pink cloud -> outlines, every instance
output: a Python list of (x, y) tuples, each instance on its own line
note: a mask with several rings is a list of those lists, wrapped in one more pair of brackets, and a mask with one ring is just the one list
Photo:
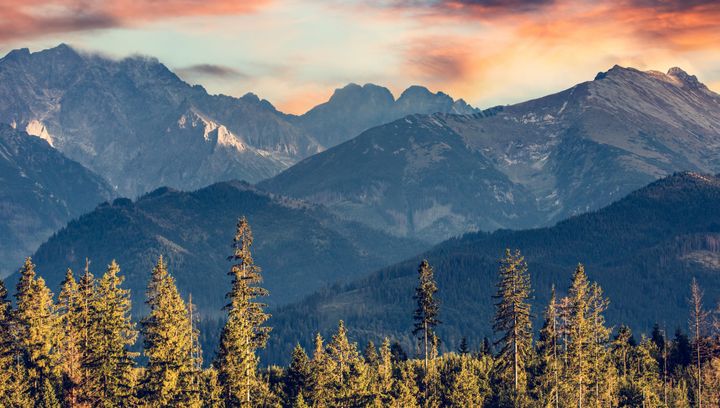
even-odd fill
[(142, 22), (150, 22), (174, 17), (242, 14), (251, 13), (268, 4), (270, 0), (101, 0), (25, 0), (21, 1), (5, 0), (0, 5), (0, 40), (28, 39), (50, 34), (125, 26), (129, 26)]

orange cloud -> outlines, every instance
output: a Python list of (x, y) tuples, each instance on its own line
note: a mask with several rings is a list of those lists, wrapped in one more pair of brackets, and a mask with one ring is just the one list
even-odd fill
[(52, 34), (132, 25), (138, 22), (148, 22), (174, 17), (242, 14), (251, 13), (268, 3), (271, 0), (106, 0), (0, 0), (0, 41), (31, 38)]

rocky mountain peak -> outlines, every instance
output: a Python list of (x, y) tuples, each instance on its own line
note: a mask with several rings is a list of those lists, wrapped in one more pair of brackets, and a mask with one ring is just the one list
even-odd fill
[(673, 67), (668, 70), (667, 75), (680, 81), (684, 84), (688, 86), (697, 88), (698, 87), (704, 87), (704, 85), (699, 81), (695, 75), (691, 75), (682, 69), (678, 67)]

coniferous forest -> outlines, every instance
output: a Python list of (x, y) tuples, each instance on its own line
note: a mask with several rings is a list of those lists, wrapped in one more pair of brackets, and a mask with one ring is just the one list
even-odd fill
[[(13, 302), (6, 287), (0, 284), (0, 406), (7, 407), (524, 407), (714, 407), (720, 404), (720, 325), (706, 305), (699, 282), (691, 281), (687, 331), (668, 332), (657, 324), (650, 335), (632, 333), (627, 326), (610, 327), (603, 315), (610, 301), (598, 284), (590, 281), (582, 265), (577, 265), (564, 297), (552, 296), (544, 311), (531, 310), (532, 284), (526, 263), (520, 251), (508, 249), (499, 262), (496, 293), (492, 300), (495, 304), (494, 339), (483, 338), (481, 349), (471, 351), (465, 338), (456, 351), (439, 354), (441, 340), (434, 329), (442, 324), (442, 304), (432, 266), (425, 260), (419, 266), (415, 292), (416, 310), (408, 310), (418, 347), (405, 351), (395, 339), (387, 338), (380, 344), (358, 345), (349, 338), (342, 320), (331, 338), (315, 337), (312, 351), (296, 346), (286, 367), (263, 366), (257, 355), (272, 333), (263, 299), (268, 293), (262, 286), (262, 271), (252, 258), (253, 235), (244, 217), (237, 224), (231, 252), (225, 321), (215, 355), (202, 352), (199, 327), (202, 322), (190, 298), (182, 298), (162, 256), (158, 258), (146, 290), (147, 315), (135, 322), (132, 317), (129, 291), (123, 288), (122, 268), (113, 261), (99, 277), (91, 273), (89, 261), (78, 275), (69, 269), (55, 297), (28, 257), (21, 271)], [(540, 328), (531, 327), (536, 313), (544, 317)]]

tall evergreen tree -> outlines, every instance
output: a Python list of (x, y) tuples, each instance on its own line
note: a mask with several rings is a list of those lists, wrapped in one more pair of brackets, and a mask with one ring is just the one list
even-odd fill
[(423, 348), (424, 356), (424, 365), (426, 372), (428, 369), (428, 361), (431, 353), (429, 350), (434, 334), (434, 329), (440, 322), (438, 319), (439, 307), (439, 303), (435, 296), (438, 289), (434, 277), (433, 269), (430, 265), (427, 260), (423, 260), (419, 266), (418, 271), (419, 284), (416, 288), (414, 298), (418, 304), (414, 314), (415, 321), (413, 335), (419, 335), (418, 339)]
[(293, 351), (290, 364), (287, 369), (285, 385), (286, 404), (289, 405), (302, 396), (309, 396), (312, 392), (312, 367), (308, 356), (303, 348), (298, 343)]
[(78, 296), (75, 313), (76, 327), (79, 337), (79, 348), (80, 360), (79, 379), (77, 397), (80, 402), (87, 403), (91, 403), (98, 398), (93, 394), (97, 388), (97, 378), (92, 375), (89, 367), (91, 347), (91, 337), (95, 329), (95, 320), (93, 314), (92, 305), (96, 302), (97, 294), (97, 282), (94, 276), (90, 270), (90, 261), (86, 258), (83, 273), (77, 282), (77, 292)]
[(580, 408), (586, 406), (588, 387), (589, 389), (591, 364), (590, 357), (590, 349), (594, 340), (591, 325), (588, 314), (589, 304), (590, 285), (583, 265), (578, 265), (573, 275), (571, 286), (569, 290), (567, 305), (567, 371), (566, 377), (569, 385), (567, 406), (574, 406)]
[(690, 305), (691, 309), (690, 328), (692, 334), (693, 360), (695, 366), (697, 381), (696, 404), (698, 408), (702, 408), (703, 404), (703, 392), (702, 365), (707, 353), (706, 340), (708, 325), (709, 312), (704, 309), (703, 300), (704, 294), (696, 279), (694, 277), (691, 284), (691, 290)]
[(150, 407), (187, 406), (189, 394), (183, 388), (183, 377), (193, 370), (192, 351), (192, 326), (186, 306), (177, 289), (174, 278), (168, 273), (166, 265), (161, 255), (152, 271), (146, 294), (149, 313), (141, 322), (141, 331), (144, 343), (144, 353), (147, 358), (147, 363), (141, 393), (144, 404)]
[(543, 408), (560, 408), (560, 387), (562, 364), (560, 357), (559, 313), (555, 290), (553, 285), (550, 300), (544, 314), (544, 321), (537, 344), (538, 353), (538, 368), (537, 377), (535, 381), (535, 397)]
[(332, 382), (336, 402), (341, 406), (359, 406), (364, 405), (368, 396), (367, 389), (367, 366), (358, 351), (356, 344), (349, 341), (347, 337), (347, 332), (342, 319), (338, 325), (337, 332), (333, 335), (332, 340), (327, 347), (327, 354), (329, 358), (333, 360), (336, 371)]
[(4, 282), (0, 279), (0, 406), (15, 407), (27, 407), (32, 406), (29, 386), (27, 379), (25, 367), (21, 363), (20, 356), (16, 347), (16, 339), (15, 327), (13, 323), (13, 313), (7, 290)]
[(113, 260), (97, 284), (96, 293), (90, 302), (90, 323), (88, 328), (87, 349), (81, 366), (88, 373), (88, 402), (93, 405), (102, 404), (106, 406), (125, 406), (133, 403), (135, 380), (134, 369), (136, 353), (129, 351), (135, 342), (137, 335), (135, 324), (131, 322), (131, 307), (129, 290), (120, 288), (124, 279), (120, 274), (120, 266)]
[(262, 282), (261, 269), (254, 263), (251, 252), (253, 237), (248, 221), (243, 217), (238, 222), (233, 245), (233, 254), (229, 259), (234, 262), (228, 274), (233, 278), (231, 292), (227, 295), (230, 301), (226, 307), (228, 318), (222, 333), (220, 347), (216, 364), (218, 368), (220, 381), (224, 389), (227, 405), (249, 407), (253, 405), (252, 399), (253, 391), (258, 389), (256, 350), (265, 346), (271, 328), (263, 326), (270, 316), (264, 311), (265, 305), (256, 299), (267, 296), (269, 292), (258, 285)]
[(526, 369), (532, 354), (532, 342), (531, 309), (528, 301), (531, 290), (529, 273), (524, 258), (517, 249), (514, 254), (508, 249), (506, 249), (505, 257), (500, 261), (499, 280), (497, 287), (497, 294), (493, 297), (498, 300), (493, 328), (501, 336), (495, 344), (501, 347), (497, 359), (497, 367), (500, 378), (510, 381), (515, 400), (525, 393), (527, 380)]
[(61, 289), (58, 295), (58, 302), (57, 307), (59, 315), (62, 338), (60, 345), (60, 351), (62, 371), (62, 382), (65, 396), (64, 400), (67, 405), (74, 407), (79, 403), (79, 388), (82, 380), (81, 371), (82, 352), (81, 347), (81, 324), (78, 313), (80, 304), (80, 297), (78, 285), (71, 270), (69, 268), (61, 285)]
[[(21, 270), (16, 292), (17, 304), (14, 317), (16, 328), (16, 346), (27, 374), (30, 392), (33, 398), (40, 401), (44, 398), (57, 400), (57, 396), (46, 395), (54, 391), (59, 381), (60, 367), (59, 360), (58, 321), (52, 294), (42, 278), (36, 277), (35, 266), (28, 257)], [(51, 386), (45, 385), (47, 380)]]
[(312, 370), (311, 394), (312, 405), (315, 407), (327, 407), (333, 402), (332, 383), (336, 375), (336, 369), (334, 361), (328, 355), (325, 349), (322, 336), (318, 333), (315, 338), (313, 358), (311, 366)]

